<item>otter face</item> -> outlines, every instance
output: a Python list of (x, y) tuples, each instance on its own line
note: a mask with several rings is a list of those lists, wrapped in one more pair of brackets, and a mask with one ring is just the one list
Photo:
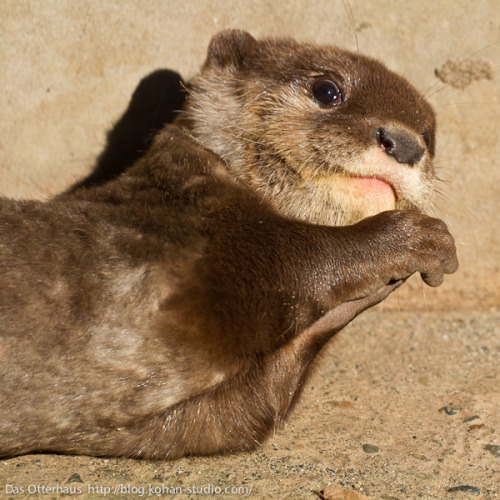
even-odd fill
[(188, 101), (187, 118), (196, 139), (225, 159), (234, 176), (260, 193), (282, 214), (319, 224), (336, 225), (350, 224), (368, 216), (390, 209), (414, 209), (425, 212), (432, 201), (434, 176), (433, 162), (436, 118), (430, 106), (407, 81), (373, 59), (333, 47), (324, 47), (287, 40), (256, 40), (247, 33), (239, 31), (225, 31), (212, 38), (204, 68), (193, 82), (192, 93)]

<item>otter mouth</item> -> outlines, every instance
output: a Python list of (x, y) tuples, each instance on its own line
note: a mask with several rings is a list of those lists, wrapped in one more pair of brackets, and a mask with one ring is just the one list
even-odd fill
[(398, 198), (395, 187), (389, 182), (379, 177), (348, 176), (349, 182), (352, 183), (361, 196), (365, 196), (369, 195), (379, 197), (389, 197), (393, 196), (396, 202)]
[(387, 180), (377, 176), (368, 176), (342, 175), (337, 178), (337, 185), (343, 194), (341, 204), (351, 208), (352, 210), (367, 216), (374, 215), (383, 211), (396, 209), (398, 198), (397, 192), (395, 186)]

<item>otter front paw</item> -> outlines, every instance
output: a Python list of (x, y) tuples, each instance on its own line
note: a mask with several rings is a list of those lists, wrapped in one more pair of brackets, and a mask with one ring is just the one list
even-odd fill
[[(415, 211), (389, 211), (364, 220), (358, 224), (366, 229), (366, 233), (371, 256), (379, 270), (378, 274), (385, 285), (395, 281), (405, 279), (416, 272), (420, 273), (423, 280), (429, 286), (436, 287), (443, 283), (444, 275), (454, 273), (458, 268), (458, 260), (454, 240), (444, 222), (438, 219), (430, 217)], [(376, 232), (377, 244), (372, 239)]]

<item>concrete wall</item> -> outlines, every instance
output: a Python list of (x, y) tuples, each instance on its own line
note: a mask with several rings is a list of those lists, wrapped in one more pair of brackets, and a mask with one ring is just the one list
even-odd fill
[[(447, 220), (457, 240), (462, 268), (437, 291), (425, 290), (425, 295), (403, 292), (392, 301), (399, 307), (440, 305), (464, 307), (494, 307), (500, 305), (500, 170), (498, 65), (500, 50), (500, 8), (497, 0), (466, 1), (350, 0), (356, 31), (350, 22), (345, 2), (341, 0), (238, 1), (234, 0), (138, 1), (98, 0), (1, 0), (0, 6), (0, 193), (13, 197), (43, 198), (59, 192), (90, 171), (105, 144), (107, 132), (123, 113), (135, 88), (143, 77), (157, 69), (173, 69), (188, 79), (201, 64), (211, 35), (224, 28), (237, 27), (248, 30), (256, 36), (281, 35), (356, 49), (355, 31), (360, 51), (381, 59), (392, 69), (401, 73), (429, 97), (439, 116), (437, 171), (443, 181), (439, 187), (441, 195), (436, 212)], [(449, 60), (459, 64), (457, 71), (463, 88), (443, 84), (434, 73)], [(422, 288), (415, 279), (409, 288)]]

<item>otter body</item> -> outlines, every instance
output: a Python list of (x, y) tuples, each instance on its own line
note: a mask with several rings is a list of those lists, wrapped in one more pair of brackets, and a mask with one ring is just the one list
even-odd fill
[(187, 455), (211, 454), (254, 449), (290, 413), (317, 354), (331, 337), (362, 311), (381, 301), (415, 271), (432, 287), (457, 268), (454, 243), (443, 222), (423, 215), (432, 193), (434, 121), (432, 110), (408, 83), (373, 60), (338, 49), (271, 40), (258, 41), (241, 31), (228, 31), (213, 37), (202, 73), (194, 79), (185, 114), (173, 125), (166, 126), (156, 137), (149, 151), (124, 174), (101, 186), (78, 190), (47, 202), (0, 200), (0, 457), (38, 451), (96, 455), (172, 459)]

